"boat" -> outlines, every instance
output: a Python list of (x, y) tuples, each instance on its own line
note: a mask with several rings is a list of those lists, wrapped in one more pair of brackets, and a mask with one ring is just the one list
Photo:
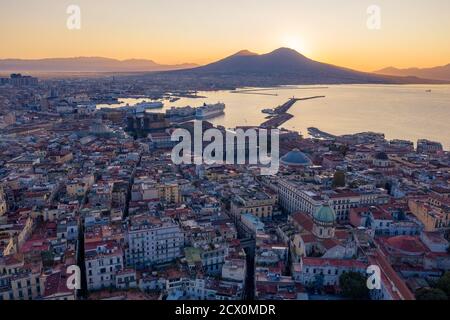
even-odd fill
[(171, 103), (176, 102), (181, 99), (177, 97), (173, 97), (175, 98), (172, 98), (169, 100)]
[(272, 109), (264, 109), (263, 108), (262, 113), (270, 114), (274, 114), (276, 112)]
[(167, 110), (166, 111), (166, 116), (169, 118), (183, 117), (194, 116), (196, 112), (197, 111), (193, 108), (189, 106), (184, 106), (186, 107), (182, 107), (176, 108), (178, 107), (172, 107), (171, 109)]
[(205, 103), (203, 106), (197, 108), (196, 111), (196, 115), (195, 115), (198, 120), (208, 119), (211, 118), (224, 114), (225, 104), (220, 102), (216, 104), (209, 104), (209, 105)]
[(156, 109), (160, 109), (164, 107), (164, 104), (161, 102), (160, 101), (152, 102), (143, 101), (143, 102), (138, 103), (132, 107), (134, 108), (136, 113), (142, 113), (146, 111), (144, 110)]

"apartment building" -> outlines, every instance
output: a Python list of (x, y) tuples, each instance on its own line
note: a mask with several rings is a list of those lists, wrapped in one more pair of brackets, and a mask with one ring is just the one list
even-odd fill
[(240, 190), (231, 203), (231, 214), (235, 217), (239, 217), (243, 214), (249, 213), (254, 215), (262, 219), (272, 218), (275, 204), (276, 204), (278, 199), (276, 195), (266, 193), (260, 190)]
[(408, 202), (409, 208), (414, 215), (423, 223), (425, 231), (430, 232), (446, 229), (450, 227), (450, 200), (447, 198), (437, 196), (433, 196), (411, 199), (410, 198)]
[(115, 287), (117, 274), (124, 269), (123, 258), (123, 252), (117, 242), (113, 241), (98, 241), (100, 242), (86, 243), (85, 246), (85, 262), (87, 281), (88, 290), (102, 290), (100, 289)]
[(316, 191), (307, 185), (303, 185), (294, 180), (284, 179), (279, 179), (278, 188), (280, 205), (289, 213), (301, 212), (306, 212), (313, 215), (324, 203), (328, 203), (333, 209), (336, 214), (337, 221), (342, 222), (348, 221), (349, 217), (350, 209), (358, 207), (362, 205), (374, 205), (386, 203), (388, 199), (385, 190), (376, 189), (371, 191), (357, 192), (349, 190), (338, 190)]
[(293, 263), (292, 270), (294, 280), (304, 285), (310, 284), (317, 280), (317, 277), (323, 277), (323, 281), (324, 285), (338, 286), (340, 276), (345, 272), (358, 272), (365, 275), (367, 266), (366, 264), (357, 260), (332, 259), (308, 257), (302, 258), (300, 263)]
[(30, 268), (26, 267), (23, 260), (13, 255), (2, 257), (0, 257), (0, 300), (33, 300), (43, 295), (43, 280), (39, 268)]
[(173, 261), (182, 255), (182, 249), (184, 245), (184, 235), (179, 225), (175, 223), (172, 219), (167, 219), (163, 220), (154, 217), (143, 215), (131, 217), (126, 234), (127, 246), (125, 257), (127, 266), (139, 269), (143, 269), (156, 264), (161, 264)]

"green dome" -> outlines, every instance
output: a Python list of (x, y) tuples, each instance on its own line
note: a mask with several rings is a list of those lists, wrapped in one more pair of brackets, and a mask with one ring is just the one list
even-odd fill
[(312, 163), (308, 156), (303, 153), (298, 149), (294, 149), (288, 153), (281, 158), (281, 163), (288, 166), (310, 166)]
[(334, 223), (336, 219), (336, 215), (333, 209), (327, 204), (325, 204), (315, 212), (313, 216), (316, 221), (324, 223)]

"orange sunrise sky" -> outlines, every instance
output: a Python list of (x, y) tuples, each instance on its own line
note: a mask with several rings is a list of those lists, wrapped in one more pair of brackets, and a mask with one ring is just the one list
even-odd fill
[[(315, 60), (365, 71), (371, 71), (389, 66), (402, 67), (431, 67), (450, 63), (450, 0), (343, 0), (339, 1), (309, 0), (105, 0), (0, 0), (1, 59), (10, 58), (31, 59), (57, 57), (98, 56), (122, 59), (136, 58), (151, 59), (162, 64), (191, 63), (206, 64), (244, 49), (259, 53), (269, 52), (279, 47), (290, 47)], [(66, 26), (67, 17), (66, 8), (72, 4), (77, 4), (81, 9), (81, 30), (69, 30)], [(381, 10), (381, 30), (370, 30), (366, 24), (368, 17), (367, 8), (375, 3)]]

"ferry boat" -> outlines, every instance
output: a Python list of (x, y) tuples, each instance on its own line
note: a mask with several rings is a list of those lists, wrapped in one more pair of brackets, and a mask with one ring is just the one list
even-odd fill
[(215, 117), (224, 114), (225, 105), (224, 103), (210, 104), (209, 105), (205, 103), (204, 105), (196, 109), (196, 118), (199, 120), (207, 119)]

